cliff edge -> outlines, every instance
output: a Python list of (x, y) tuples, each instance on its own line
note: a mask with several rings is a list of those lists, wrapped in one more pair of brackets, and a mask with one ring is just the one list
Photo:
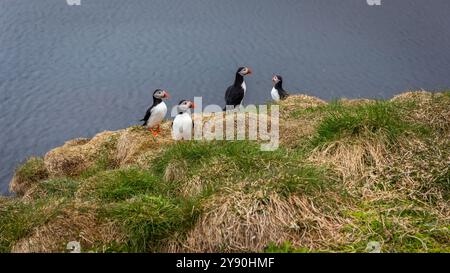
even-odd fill
[(203, 141), (175, 142), (171, 139), (169, 122), (163, 123), (161, 135), (155, 138), (142, 127), (134, 127), (112, 132), (103, 132), (90, 139), (76, 139), (48, 152), (44, 157), (32, 157), (18, 169), (9, 187), (17, 197), (0, 197), (0, 252), (65, 252), (68, 242), (79, 241), (82, 252), (258, 252), (262, 251), (275, 252), (365, 252), (369, 242), (379, 242), (382, 252), (450, 252), (450, 92), (432, 93), (421, 91), (404, 93), (385, 101), (343, 99), (331, 102), (304, 95), (295, 95), (280, 103), (280, 148), (272, 152), (262, 152), (256, 141)]

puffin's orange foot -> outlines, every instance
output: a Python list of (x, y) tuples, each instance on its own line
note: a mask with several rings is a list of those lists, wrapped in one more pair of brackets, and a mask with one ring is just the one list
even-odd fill
[(159, 134), (161, 131), (161, 129), (159, 125), (158, 124), (157, 131)]
[(153, 128), (148, 128), (147, 130), (155, 137), (159, 136), (158, 135), (158, 132)]

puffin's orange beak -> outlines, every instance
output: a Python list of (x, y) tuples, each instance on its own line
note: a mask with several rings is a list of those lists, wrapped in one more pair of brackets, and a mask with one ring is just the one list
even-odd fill
[(194, 102), (191, 102), (191, 104), (190, 108), (195, 109), (195, 107), (196, 107)]
[(249, 75), (253, 73), (251, 69), (249, 67), (248, 70), (247, 75)]
[(168, 98), (170, 98), (170, 94), (166, 91), (164, 91), (164, 98), (170, 99)]

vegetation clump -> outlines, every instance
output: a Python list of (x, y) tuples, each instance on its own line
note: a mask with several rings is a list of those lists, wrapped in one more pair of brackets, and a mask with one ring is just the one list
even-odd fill
[(328, 103), (305, 95), (291, 96), (280, 104), (280, 148), (273, 152), (262, 152), (258, 143), (249, 141), (210, 141), (174, 142), (170, 136), (170, 122), (164, 123), (162, 135), (155, 140), (144, 128), (134, 127), (114, 132), (103, 132), (91, 139), (73, 140), (39, 158), (32, 158), (18, 168), (10, 186), (16, 197), (0, 198), (0, 252), (64, 252), (69, 241), (79, 241), (83, 252), (292, 252), (366, 252), (373, 243), (380, 244), (382, 252), (450, 252), (450, 92), (430, 93), (421, 91), (404, 93), (386, 101), (364, 100), (339, 100)]

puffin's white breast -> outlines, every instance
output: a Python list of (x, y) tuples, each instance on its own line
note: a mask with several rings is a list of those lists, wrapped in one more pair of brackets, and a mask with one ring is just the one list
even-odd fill
[(167, 107), (165, 103), (163, 102), (162, 102), (157, 105), (151, 110), (151, 115), (147, 123), (147, 126), (150, 128), (160, 124), (163, 120), (167, 112)]
[(278, 91), (274, 86), (271, 91), (271, 95), (273, 100), (277, 102), (280, 101), (280, 96)]
[(172, 135), (174, 140), (190, 140), (192, 136), (193, 122), (190, 114), (188, 113), (184, 113), (182, 114), (178, 114), (175, 118), (173, 122)]
[(245, 80), (244, 80), (241, 85), (242, 89), (244, 90), (244, 95), (246, 92), (246, 85)]

